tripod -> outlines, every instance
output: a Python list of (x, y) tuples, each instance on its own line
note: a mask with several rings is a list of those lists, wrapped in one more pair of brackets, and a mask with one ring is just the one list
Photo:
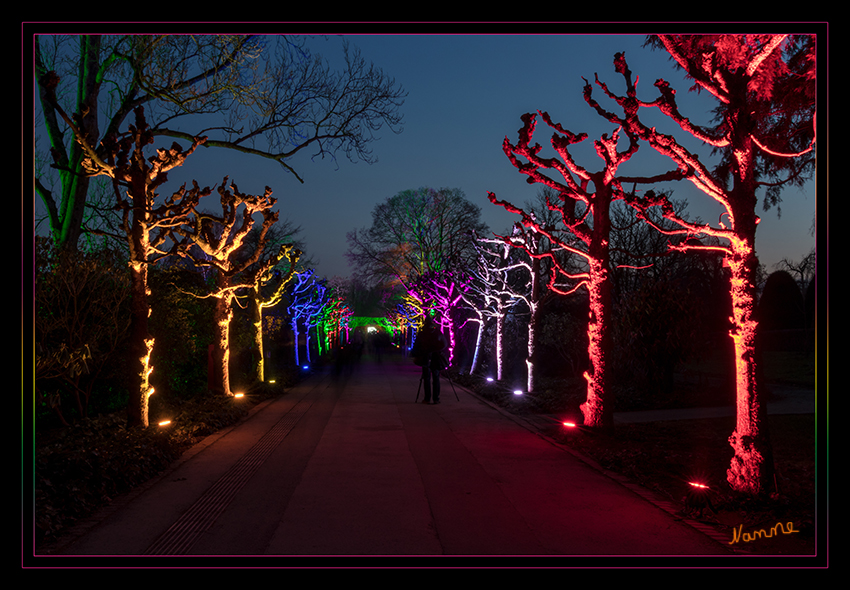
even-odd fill
[[(417, 402), (424, 378), (424, 375), (420, 374), (420, 378), (416, 396), (415, 403)], [(450, 377), (446, 373), (445, 377), (450, 383), (453, 391), (455, 395), (457, 401), (459, 401), (459, 398), (453, 384), (453, 382)], [(442, 375), (442, 370), (438, 374), (438, 378)]]

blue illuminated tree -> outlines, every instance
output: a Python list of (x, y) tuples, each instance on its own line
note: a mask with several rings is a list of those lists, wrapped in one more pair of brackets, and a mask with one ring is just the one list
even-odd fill
[(310, 331), (319, 321), (321, 312), (326, 302), (326, 286), (316, 279), (314, 269), (309, 269), (296, 275), (289, 294), (289, 302), (288, 310), (290, 317), (290, 324), (294, 337), (294, 351), (296, 364), (300, 365), (299, 341), (302, 325), (305, 331), (307, 361), (311, 362), (310, 351)]

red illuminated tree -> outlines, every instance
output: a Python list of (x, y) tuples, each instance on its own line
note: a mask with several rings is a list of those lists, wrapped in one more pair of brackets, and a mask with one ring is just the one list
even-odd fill
[[(707, 246), (689, 238), (670, 245), (670, 249), (686, 251), (708, 248), (721, 252), (730, 273), (730, 288), (733, 308), (730, 335), (734, 345), (737, 411), (736, 428), (729, 440), (735, 452), (726, 478), (733, 489), (752, 494), (766, 493), (772, 485), (772, 451), (766, 427), (766, 405), (759, 385), (756, 349), (757, 322), (755, 318), (757, 258), (755, 252), (757, 189), (767, 188), (765, 206), (778, 202), (778, 188), (801, 181), (814, 164), (815, 80), (815, 36), (769, 35), (658, 35), (653, 41), (667, 50), (679, 66), (695, 81), (695, 87), (709, 92), (719, 101), (717, 126), (701, 127), (680, 113), (674, 91), (664, 79), (654, 82), (660, 96), (651, 102), (638, 99), (632, 75), (622, 53), (615, 56), (614, 65), (625, 81), (626, 96), (617, 96), (597, 78), (596, 84), (624, 110), (622, 117), (608, 111), (592, 98), (592, 85), (585, 85), (585, 99), (600, 114), (671, 159), (676, 168), (668, 177), (688, 180), (722, 207), (721, 221), (715, 226), (690, 222), (680, 217), (666, 195), (648, 191), (644, 197), (629, 201), (647, 221), (649, 208), (659, 207), (664, 217), (678, 225), (674, 233), (688, 237), (707, 236), (719, 239), (720, 245)], [(639, 110), (656, 107), (684, 131), (722, 154), (722, 162), (714, 169), (709, 169), (700, 158), (674, 138), (642, 123)]]
[[(276, 254), (257, 265), (267, 245), (267, 234), (280, 215), (271, 209), (277, 201), (271, 195), (271, 189), (267, 187), (262, 197), (241, 193), (235, 184), (228, 185), (226, 177), (217, 190), (221, 199), (222, 211), (220, 215), (199, 212), (195, 207), (186, 222), (173, 228), (173, 252), (192, 261), (196, 266), (212, 268), (215, 272), (214, 290), (210, 294), (198, 296), (215, 298), (214, 318), (215, 332), (213, 355), (214, 389), (225, 395), (231, 395), (229, 372), (230, 345), (229, 340), (230, 325), (233, 315), (232, 305), (240, 289), (253, 289), (283, 257), (296, 254), (291, 246), (285, 245)], [(246, 252), (243, 248), (246, 238), (254, 227), (256, 214), (262, 215), (262, 224), (258, 241), (253, 250)]]
[[(577, 272), (567, 268), (552, 250), (540, 253), (529, 244), (516, 242), (516, 246), (524, 248), (531, 258), (548, 259), (555, 271), (550, 274), (549, 289), (566, 295), (584, 286), (589, 293), (588, 350), (590, 369), (584, 374), (587, 381), (587, 399), (581, 406), (585, 425), (598, 428), (613, 426), (613, 399), (608, 383), (607, 353), (609, 349), (609, 319), (611, 295), (609, 246), (611, 226), (609, 212), (612, 201), (625, 198), (620, 180), (616, 175), (619, 166), (629, 160), (638, 149), (637, 143), (630, 137), (625, 151), (618, 151), (619, 128), (610, 136), (605, 134), (593, 143), (604, 165), (598, 172), (592, 172), (577, 164), (568, 149), (588, 137), (585, 133), (576, 135), (553, 122), (546, 113), (541, 113), (542, 118), (555, 131), (550, 143), (560, 158), (545, 158), (540, 155), (542, 146), (531, 143), (536, 124), (536, 114), (525, 114), (516, 146), (505, 139), (503, 149), (514, 166), (522, 173), (528, 175), (529, 183), (539, 183), (554, 190), (554, 197), (546, 197), (549, 209), (559, 213), (561, 223), (568, 232), (567, 237), (538, 221), (536, 216), (489, 193), (491, 202), (519, 215), (521, 224), (547, 239), (558, 248), (582, 258), (586, 265), (585, 270)], [(558, 279), (566, 279), (574, 285), (568, 291), (558, 286)], [(560, 180), (555, 180), (542, 171), (551, 169), (560, 174)]]

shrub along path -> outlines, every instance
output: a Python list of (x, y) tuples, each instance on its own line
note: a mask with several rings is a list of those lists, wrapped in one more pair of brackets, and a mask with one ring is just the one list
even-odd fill
[[(465, 390), (444, 380), (440, 406), (415, 403), (419, 370), (407, 361), (388, 359), (381, 363), (365, 361), (344, 379), (318, 374), (256, 410), (244, 423), (207, 439), (152, 484), (104, 510), (85, 534), (65, 544), (52, 560), (89, 556), (99, 564), (104, 556), (114, 557), (116, 565), (143, 555), (145, 567), (188, 565), (157, 556), (198, 556), (205, 565), (273, 565), (256, 556), (293, 556), (292, 560), (274, 560), (275, 566), (308, 564), (294, 556), (361, 556), (354, 564), (373, 564), (362, 556), (382, 556), (380, 565), (400, 566), (413, 564), (507, 566), (533, 559), (544, 565), (605, 565), (604, 556), (730, 556), (722, 541), (667, 512), (639, 489), (610, 477)], [(547, 556), (599, 556), (594, 559), (548, 561)], [(459, 556), (465, 559), (444, 561), (434, 556)], [(516, 563), (489, 556), (516, 556)], [(209, 562), (209, 556), (230, 556)]]

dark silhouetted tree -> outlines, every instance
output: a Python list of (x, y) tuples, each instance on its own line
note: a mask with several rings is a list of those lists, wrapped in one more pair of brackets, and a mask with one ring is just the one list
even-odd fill
[(468, 201), (459, 189), (441, 189), (421, 188), (401, 192), (375, 207), (372, 213), (372, 226), (367, 229), (351, 231), (348, 235), (349, 248), (348, 257), (358, 276), (369, 282), (380, 282), (407, 286), (422, 274), (462, 269), (475, 259), (469, 236), (471, 231), (483, 232), (487, 227), (480, 221), (480, 208)]

